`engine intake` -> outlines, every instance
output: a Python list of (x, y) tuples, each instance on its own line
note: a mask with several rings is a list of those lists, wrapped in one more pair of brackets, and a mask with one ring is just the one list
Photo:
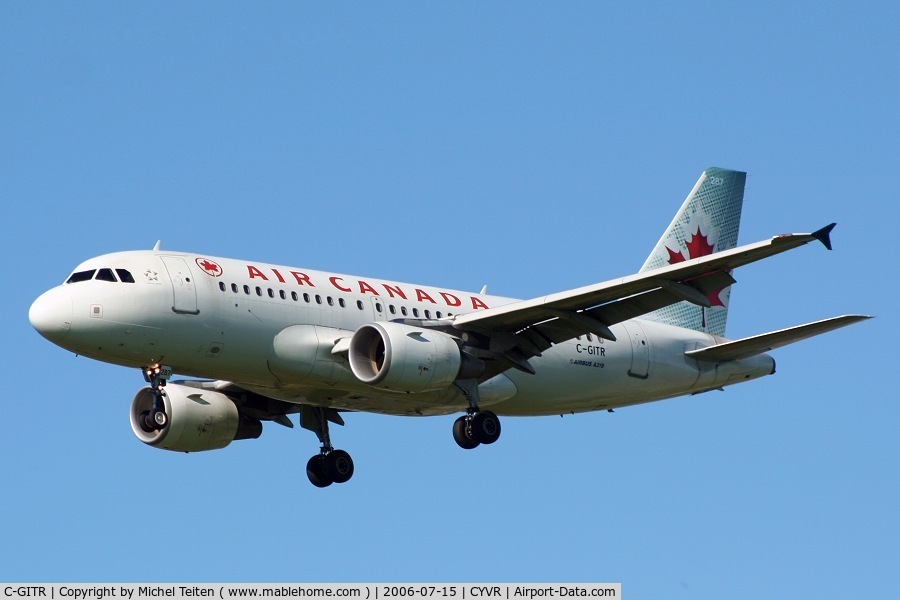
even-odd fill
[(143, 415), (153, 407), (153, 392), (149, 386), (139, 390), (133, 399), (130, 410), (130, 419), (133, 432), (143, 442), (154, 447), (183, 452), (193, 452), (223, 448), (236, 439), (258, 438), (262, 430), (261, 421), (240, 415), (235, 403), (226, 395), (213, 390), (207, 390), (176, 383), (169, 383), (164, 398), (165, 411), (168, 416), (168, 422), (162, 429), (149, 431), (142, 425)]
[(377, 322), (361, 326), (354, 334), (350, 342), (349, 359), (352, 372), (362, 382), (385, 390), (411, 392), (423, 392), (443, 389), (452, 384), (459, 374), (462, 363), (462, 354), (457, 340), (449, 335), (433, 330), (392, 322)]

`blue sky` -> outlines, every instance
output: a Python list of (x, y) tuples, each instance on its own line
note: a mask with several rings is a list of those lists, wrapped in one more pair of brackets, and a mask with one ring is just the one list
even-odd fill
[[(5, 209), (0, 247), (6, 259), (3, 370), (6, 389), (0, 443), (0, 581), (621, 581), (627, 598), (890, 597), (900, 584), (900, 487), (896, 361), (896, 255), (900, 9), (896, 3), (538, 3), (75, 3), (7, 2), (0, 5), (0, 191)], [(129, 431), (128, 404), (143, 382), (138, 372), (76, 357), (44, 341), (26, 321), (29, 304), (85, 258), (118, 250), (162, 247), (468, 290), (528, 298), (636, 272), (703, 169), (710, 165), (749, 171), (740, 241), (747, 244), (783, 232), (811, 231), (835, 220), (834, 252), (811, 246), (736, 271), (728, 333), (734, 338), (855, 311), (879, 318), (777, 351), (777, 375), (720, 392), (604, 413), (506, 421), (501, 443), (469, 453), (458, 450), (449, 433), (453, 417), (410, 419), (354, 414), (332, 435), (356, 460), (352, 482), (319, 491), (308, 484), (303, 468), (318, 446), (311, 433), (268, 425), (262, 437), (215, 452), (183, 455), (146, 448)]]

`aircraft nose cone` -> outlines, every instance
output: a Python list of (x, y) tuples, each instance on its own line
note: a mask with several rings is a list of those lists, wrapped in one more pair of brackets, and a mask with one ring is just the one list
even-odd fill
[(31, 306), (29, 312), (29, 320), (33, 327), (44, 337), (54, 343), (58, 343), (64, 339), (68, 333), (71, 325), (73, 314), (73, 304), (69, 295), (59, 288), (55, 288), (46, 292), (37, 298)]

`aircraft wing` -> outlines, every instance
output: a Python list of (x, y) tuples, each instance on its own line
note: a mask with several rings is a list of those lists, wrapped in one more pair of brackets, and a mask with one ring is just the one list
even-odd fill
[(743, 359), (817, 335), (873, 317), (862, 315), (845, 315), (746, 338), (686, 352), (686, 355), (701, 361), (722, 361)]
[(511, 336), (504, 345), (520, 350), (525, 358), (538, 355), (552, 345), (586, 333), (593, 333), (605, 339), (615, 340), (609, 326), (682, 301), (710, 307), (707, 295), (735, 283), (729, 272), (736, 268), (818, 240), (831, 250), (830, 233), (834, 223), (812, 233), (788, 234), (629, 276), (533, 299), (457, 316), (452, 325), (458, 330), (480, 332), (494, 338), (505, 333)]

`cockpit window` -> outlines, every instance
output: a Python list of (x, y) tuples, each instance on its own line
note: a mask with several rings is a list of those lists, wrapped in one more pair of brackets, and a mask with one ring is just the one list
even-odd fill
[(101, 281), (131, 283), (135, 283), (135, 279), (129, 271), (124, 269), (115, 269), (115, 275), (113, 269), (107, 268), (98, 269), (77, 272), (73, 273), (66, 282), (68, 284), (92, 280), (93, 279)]
[(91, 270), (87, 271), (84, 271), (73, 273), (70, 277), (65, 283), (76, 283), (91, 280), (95, 274), (96, 270)]
[(102, 268), (104, 269), (99, 269), (95, 278), (96, 280), (113, 282), (117, 282), (117, 281), (111, 269), (107, 268)]

